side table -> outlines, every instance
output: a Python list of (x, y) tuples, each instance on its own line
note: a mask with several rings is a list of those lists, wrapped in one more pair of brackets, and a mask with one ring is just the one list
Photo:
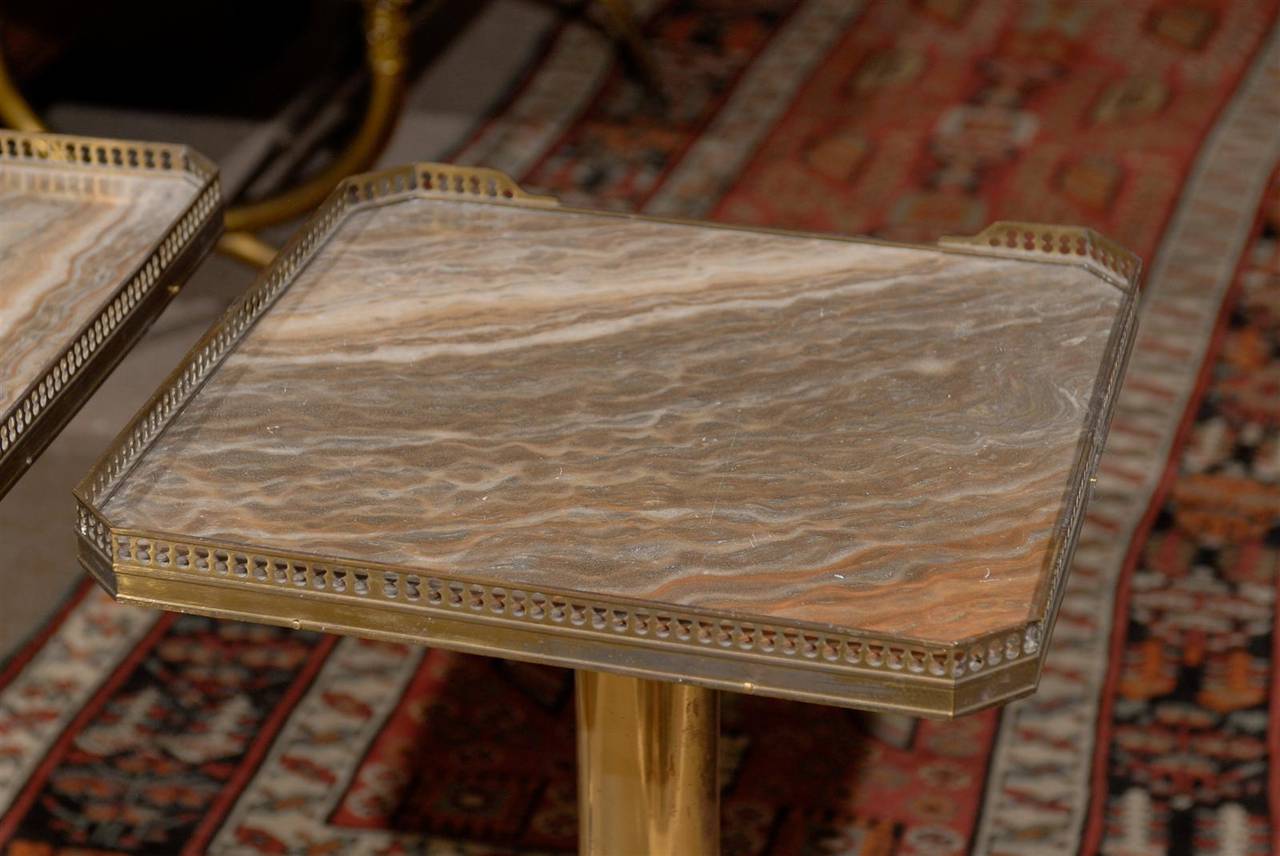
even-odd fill
[(717, 690), (916, 715), (954, 717), (1033, 692), (1134, 328), (1139, 264), (1132, 255), (1086, 229), (1001, 224), (933, 248), (665, 221), (559, 207), (494, 172), (424, 164), (355, 177), (340, 187), (237, 304), (207, 333), (78, 489), (80, 559), (121, 602), (570, 666), (577, 671), (582, 852), (706, 854), (717, 851)]

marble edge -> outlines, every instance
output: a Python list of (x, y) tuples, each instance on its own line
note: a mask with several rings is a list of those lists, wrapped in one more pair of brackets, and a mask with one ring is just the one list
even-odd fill
[[(1099, 372), (1111, 374), (1105, 389), (1095, 392), (1095, 404), (1066, 490), (1070, 499), (1052, 564), (1027, 620), (975, 638), (945, 643), (796, 621), (761, 622), (746, 615), (597, 597), (577, 592), (539, 593), (576, 603), (607, 622), (619, 620), (634, 631), (633, 615), (664, 613), (731, 634), (715, 644), (721, 653), (755, 645), (754, 628), (771, 628), (802, 641), (808, 636), (838, 645), (835, 660), (863, 657), (869, 649), (876, 664), (864, 661), (855, 665), (920, 680), (945, 680), (956, 686), (985, 672), (992, 675), (1015, 663), (1043, 659), (1046, 624), (1051, 627), (1109, 418), (1132, 340), (1140, 264), (1136, 257), (1094, 232), (1078, 228), (996, 223), (972, 238), (945, 238), (936, 245), (897, 243), (864, 238), (764, 229), (558, 206), (554, 198), (529, 194), (497, 170), (418, 163), (344, 179), (248, 290), (200, 340), (76, 488), (82, 561), (117, 598), (119, 577), (148, 577), (161, 573), (159, 561), (174, 561), (182, 550), (189, 557), (201, 550), (244, 559), (246, 585), (257, 587), (263, 581), (248, 581), (248, 567), (255, 557), (299, 567), (314, 586), (313, 566), (354, 574), (379, 574), (384, 585), (388, 576), (433, 579), (445, 587), (477, 588), (483, 598), (512, 589), (476, 578), (435, 576), (422, 570), (203, 541), (169, 533), (133, 531), (112, 526), (98, 510), (129, 471), (233, 349), (351, 215), (365, 209), (415, 198), (439, 198), (482, 204), (513, 204), (560, 211), (962, 254), (1014, 258), (1031, 263), (1071, 264), (1126, 292), (1123, 321), (1113, 329)], [(1052, 237), (1026, 246), (992, 246), (991, 230), (1012, 228)], [(1089, 255), (1088, 245), (1127, 261), (1123, 276)], [(915, 656), (941, 659), (941, 674), (913, 673), (910, 661)], [(1063, 240), (1087, 242), (1084, 253), (1065, 250)], [(153, 544), (144, 560), (135, 552), (138, 542)], [(128, 559), (117, 555), (117, 538), (128, 544)], [(333, 598), (334, 594), (307, 590), (307, 598)], [(812, 657), (826, 656), (816, 647)], [(228, 571), (232, 587), (237, 575)]]
[[(545, 589), (529, 590), (378, 565), (271, 552), (141, 532), (107, 528), (113, 548), (109, 557), (82, 538), (77, 553), (82, 566), (120, 602), (421, 644), (567, 666), (627, 672), (626, 664), (639, 651), (678, 657), (685, 665), (665, 677), (729, 689), (857, 707), (876, 707), (937, 716), (955, 716), (1034, 690), (1044, 649), (1038, 631), (984, 636), (983, 662), (974, 663), (975, 645), (931, 645), (888, 635), (856, 634), (799, 622), (759, 622), (726, 612), (677, 607)], [(466, 626), (477, 643), (460, 647), (442, 626)], [(847, 693), (813, 693), (813, 682), (854, 682)], [(935, 699), (927, 704), (905, 705), (901, 700), (923, 694)], [(568, 651), (555, 657), (540, 656), (557, 644)], [(892, 686), (897, 704), (880, 696)], [(797, 673), (784, 680), (778, 671)]]
[(0, 496), (4, 495), (98, 385), (112, 366), (128, 351), (136, 337), (169, 301), (155, 301), (154, 294), (171, 286), (193, 266), (192, 252), (202, 257), (220, 231), (222, 202), (217, 167), (197, 152), (184, 146), (5, 131), (0, 129), (0, 166), (9, 161), (53, 170), (105, 171), (138, 177), (181, 176), (192, 183), (195, 191), (190, 201), (144, 255), (95, 308), (92, 315), (68, 338), (68, 343), (41, 368), (7, 410), (0, 411)]
[[(337, 604), (272, 592), (265, 593), (193, 583), (167, 575), (137, 575), (121, 574), (117, 600), (131, 605), (329, 633), (334, 633), (403, 644), (428, 644), (448, 650), (527, 661), (568, 668), (582, 668), (808, 702), (945, 719), (971, 713), (1030, 694), (1039, 682), (1040, 659), (1028, 657), (988, 671), (976, 678), (952, 682), (887, 671), (879, 673), (830, 670), (802, 660), (771, 660), (719, 656), (719, 651), (640, 642), (621, 642), (596, 634), (533, 633), (527, 628), (460, 615), (416, 615), (403, 611), (371, 611), (359, 603)], [(97, 556), (81, 557), (82, 564), (94, 575)], [(217, 602), (211, 602), (206, 593), (217, 591)]]
[[(1140, 291), (1142, 260), (1138, 255), (1089, 227), (998, 220), (971, 236), (943, 236), (933, 243), (892, 241), (873, 237), (767, 227), (563, 205), (555, 197), (530, 193), (501, 171), (486, 167), (471, 167), (425, 162), (415, 163), (352, 176), (342, 182), (329, 199), (344, 193), (356, 204), (347, 213), (415, 198), (444, 199), (482, 204), (517, 204), (565, 213), (773, 235), (932, 252), (1013, 259), (1031, 263), (1066, 265), (1084, 269), (1101, 281), (1125, 291)], [(493, 182), (498, 192), (483, 190), (484, 182)], [(432, 178), (429, 186), (423, 183), (424, 176)], [(302, 228), (311, 227), (310, 219)], [(330, 231), (337, 231), (340, 221)]]
[(1041, 623), (1046, 641), (1050, 638), (1064, 592), (1076, 546), (1096, 480), (1096, 474), (1135, 339), (1141, 294), (1136, 288), (1125, 291), (1117, 323), (1112, 330), (1100, 361), (1099, 372), (1085, 424), (1062, 501), (1062, 509), (1055, 530), (1057, 537), (1048, 564), (1049, 572), (1043, 575), (1035, 595), (1028, 621)]

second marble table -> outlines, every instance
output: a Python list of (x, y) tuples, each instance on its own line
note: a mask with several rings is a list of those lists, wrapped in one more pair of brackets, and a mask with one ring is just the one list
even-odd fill
[(209, 249), (222, 226), (216, 169), (198, 154), (176, 145), (0, 131), (0, 498), (118, 362), (175, 293), (179, 284)]
[(696, 852), (714, 850), (716, 688), (920, 715), (955, 716), (1033, 691), (1134, 325), (1138, 262), (1090, 231), (1005, 224), (930, 248), (659, 221), (560, 208), (495, 173), (421, 164), (353, 179), (341, 188), (250, 291), (204, 339), (79, 489), (81, 561), (122, 601), (558, 664), (578, 668), (583, 852)]

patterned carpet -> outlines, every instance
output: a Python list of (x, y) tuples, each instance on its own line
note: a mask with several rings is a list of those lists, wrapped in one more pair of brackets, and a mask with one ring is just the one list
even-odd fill
[[(577, 23), (555, 29), (519, 84), (454, 154), (455, 161), (496, 166), (573, 204), (912, 240), (969, 233), (998, 218), (1089, 224), (1146, 257), (1148, 302), (1039, 693), (1006, 708), (947, 723), (876, 721), (844, 710), (727, 696), (723, 722), (724, 853), (938, 856), (945, 854), (1265, 854), (1280, 851), (1280, 635), (1275, 632), (1280, 560), (1280, 39), (1273, 0), (1117, 0), (1110, 2), (967, 0), (681, 0), (640, 3), (667, 99), (657, 102), (612, 64), (607, 42)], [(138, 853), (499, 854), (572, 851), (575, 837), (571, 680), (567, 672), (445, 653), (121, 608), (87, 585), (0, 674), (0, 850), (13, 856)]]

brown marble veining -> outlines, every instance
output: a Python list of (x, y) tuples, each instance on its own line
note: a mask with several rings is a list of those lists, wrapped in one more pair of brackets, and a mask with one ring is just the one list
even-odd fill
[(92, 320), (114, 291), (162, 237), (200, 190), (198, 183), (184, 174), (136, 176), (7, 163), (0, 164), (0, 419), (18, 402), (25, 389), (71, 344), (80, 327)]
[(1094, 422), (1091, 406), (1108, 338), (1123, 308), (1123, 292), (1076, 267), (803, 237), (416, 198), (355, 213), (105, 501), (104, 516), (115, 526), (408, 567), (443, 574), (734, 611), (761, 620), (795, 620), (950, 642), (1027, 621), (1045, 576), (1081, 438)]

